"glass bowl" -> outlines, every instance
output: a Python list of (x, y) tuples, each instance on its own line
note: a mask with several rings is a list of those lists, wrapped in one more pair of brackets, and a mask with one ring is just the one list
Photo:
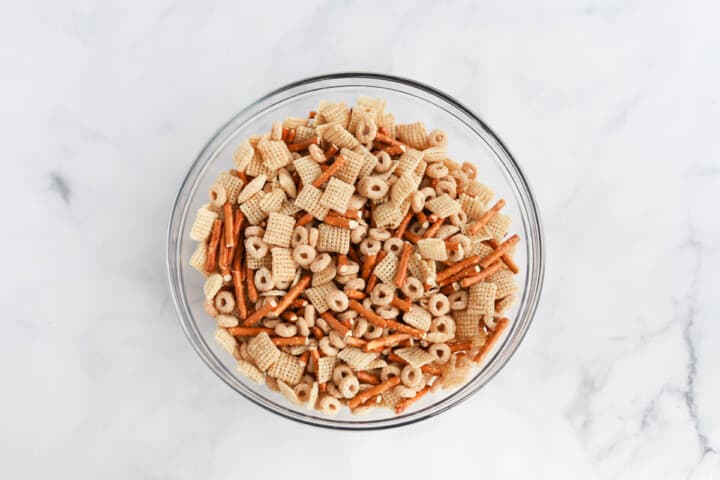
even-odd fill
[[(477, 392), (503, 368), (523, 340), (535, 312), (543, 283), (544, 260), (541, 224), (535, 200), (523, 173), (505, 145), (480, 118), (456, 100), (433, 88), (407, 79), (369, 73), (344, 73), (304, 79), (271, 92), (238, 113), (211, 138), (192, 165), (177, 195), (169, 223), (167, 261), (171, 291), (181, 325), (194, 349), (215, 374), (244, 397), (264, 408), (289, 419), (322, 427), (354, 430), (396, 427), (431, 417), (449, 409)], [(478, 169), (478, 178), (496, 192), (496, 198), (504, 198), (508, 204), (503, 211), (514, 219), (511, 231), (522, 237), (514, 256), (522, 271), (516, 278), (520, 288), (518, 301), (508, 314), (512, 324), (468, 382), (455, 390), (443, 391), (426, 395), (403, 414), (396, 416), (392, 410), (378, 408), (364, 415), (352, 415), (346, 407), (333, 417), (292, 404), (279, 394), (262, 385), (255, 384), (236, 372), (234, 359), (214, 342), (214, 323), (204, 310), (203, 286), (204, 278), (187, 263), (197, 243), (188, 238), (197, 208), (208, 202), (208, 189), (220, 171), (233, 168), (233, 152), (240, 141), (253, 134), (269, 132), (272, 122), (291, 116), (301, 116), (314, 109), (321, 99), (345, 101), (350, 106), (362, 95), (387, 99), (387, 111), (392, 112), (399, 123), (424, 121), (429, 129), (440, 128), (446, 131), (450, 140), (449, 153), (454, 160), (474, 162)]]

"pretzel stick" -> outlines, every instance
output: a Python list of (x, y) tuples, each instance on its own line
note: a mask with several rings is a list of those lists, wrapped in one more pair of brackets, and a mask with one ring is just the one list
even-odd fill
[(457, 343), (451, 343), (447, 344), (450, 349), (451, 352), (466, 351), (472, 349), (473, 345), (472, 342), (459, 342)]
[(349, 219), (360, 220), (362, 217), (362, 213), (358, 210), (354, 208), (347, 208), (345, 214), (343, 214), (344, 217)]
[(348, 336), (350, 333), (350, 329), (338, 320), (332, 315), (327, 311), (320, 314), (322, 318), (326, 320), (329, 325), (332, 329), (337, 331), (342, 337)]
[(312, 331), (314, 337), (318, 340), (319, 340), (324, 337), (324, 335), (323, 331), (319, 327), (315, 326), (311, 328), (311, 332)]
[(271, 337), (272, 342), (277, 346), (303, 346), (308, 344), (308, 338), (304, 336), (295, 336), (293, 337)]
[[(509, 269), (513, 274), (518, 274), (520, 270), (518, 265), (514, 261), (514, 259), (508, 254), (506, 253), (501, 256), (502, 261)], [(486, 241), (493, 249), (497, 249), (500, 245), (498, 241), (494, 239), (490, 239)]]
[(297, 220), (295, 226), (303, 226), (311, 222), (314, 218), (312, 214), (308, 213), (306, 213)]
[(296, 129), (289, 129), (288, 132), (286, 140), (285, 138), (286, 143), (291, 144), (293, 143), (297, 133)]
[(373, 140), (387, 145), (396, 146), (405, 146), (403, 143), (379, 131), (378, 132)]
[(317, 349), (317, 348), (310, 350), (310, 356), (312, 365), (315, 372), (317, 372), (319, 364), (319, 353)]
[(415, 396), (410, 398), (406, 398), (402, 400), (395, 405), (395, 413), (399, 414), (403, 413), (406, 409), (421, 398), (430, 391), (431, 387), (427, 386), (417, 392)]
[[(307, 366), (310, 353), (309, 351), (305, 351), (304, 353), (300, 355), (299, 360), (302, 363), (306, 366)], [(306, 338), (307, 340), (307, 337), (303, 337), (301, 338)]]
[(483, 360), (489, 351), (497, 342), (502, 332), (506, 329), (509, 324), (509, 318), (504, 317), (496, 322), (496, 326), (492, 333), (488, 336), (485, 343), (477, 354), (473, 359), (473, 362), (479, 363)]
[(520, 240), (519, 236), (515, 234), (506, 240), (496, 249), (490, 254), (479, 262), (480, 266), (485, 268), (496, 261), (511, 248), (515, 244)]
[(400, 382), (400, 378), (396, 376), (389, 378), (385, 381), (367, 390), (361, 391), (354, 397), (348, 401), (348, 407), (353, 409), (369, 400), (371, 398), (397, 386)]
[(323, 223), (330, 225), (347, 229), (353, 229), (358, 227), (358, 222), (354, 220), (350, 220), (344, 217), (327, 214), (323, 219)]
[(361, 262), (358, 250), (354, 248), (350, 248), (349, 251), (348, 255), (350, 259), (354, 262), (360, 266)]
[(367, 343), (367, 341), (363, 339), (351, 336), (345, 338), (345, 343), (349, 346), (360, 348), (364, 347)]
[(367, 296), (364, 292), (357, 290), (348, 290), (344, 292), (349, 299), (361, 300), (363, 299)]
[(415, 244), (417, 244), (420, 239), (424, 238), (420, 236), (408, 231), (407, 230), (404, 234), (404, 238), (411, 242)]
[(395, 295), (391, 301), (391, 305), (394, 306), (400, 310), (404, 312), (409, 312), (410, 309), (412, 305), (412, 302), (408, 299), (404, 300)]
[(246, 262), (244, 269), (245, 271), (244, 277), (247, 283), (247, 287), (248, 300), (252, 303), (257, 302), (258, 298), (258, 293), (254, 281), (254, 276)]
[(470, 266), (478, 264), (482, 259), (479, 255), (475, 255), (466, 258), (463, 260), (454, 264), (442, 271), (437, 274), (436, 281), (439, 282), (453, 275)]
[[(377, 277), (374, 272), (370, 274), (368, 279), (365, 291), (369, 294), (374, 288), (377, 282)], [(383, 260), (387, 254), (387, 250), (381, 250), (377, 255), (375, 265), (379, 264)]]
[(310, 111), (308, 115), (309, 120), (310, 119), (314, 119), (316, 117), (317, 113), (316, 111)]
[(456, 292), (460, 290), (460, 285), (458, 282), (454, 282), (444, 286), (439, 291), (445, 295), (449, 295)]
[(394, 280), (395, 285), (399, 288), (403, 287), (406, 281), (407, 277), (408, 266), (410, 257), (413, 252), (414, 248), (410, 243), (405, 242), (403, 246), (402, 252), (400, 257), (396, 274)]
[(339, 151), (338, 147), (334, 145), (331, 145), (324, 153), (326, 160), (326, 161), (332, 159)]
[(277, 305), (277, 301), (271, 300), (266, 303), (259, 309), (254, 312), (243, 322), (243, 326), (252, 326), (259, 321), (266, 315), (272, 311)]
[(500, 270), (502, 266), (502, 262), (497, 262), (475, 275), (464, 278), (459, 282), (463, 289), (482, 281), (496, 272)]
[(276, 308), (274, 312), (275, 314), (279, 315), (289, 308), (294, 300), (300, 296), (300, 295), (310, 283), (311, 279), (311, 275), (306, 275), (298, 281), (296, 285), (292, 287), (279, 303)]
[(261, 333), (273, 334), (273, 329), (261, 327), (245, 327), (239, 326), (229, 328), (228, 331), (231, 335), (236, 336), (244, 337), (255, 336)]
[(387, 326), (387, 321), (378, 315), (374, 312), (365, 308), (365, 307), (355, 300), (349, 300), (349, 308), (355, 311), (362, 316), (369, 322), (379, 327), (384, 328)]
[(373, 254), (374, 255), (369, 255), (365, 258), (362, 269), (361, 276), (362, 279), (367, 281), (376, 263), (377, 255)]
[(391, 156), (393, 156), (400, 155), (406, 151), (406, 147), (405, 146), (401, 144), (402, 145), (398, 145), (388, 146), (383, 150)]
[(319, 143), (319, 140), (317, 136), (313, 136), (301, 142), (293, 143), (286, 146), (290, 152), (298, 152), (307, 149), (310, 145)]
[(393, 320), (386, 320), (387, 328), (393, 329), (399, 332), (407, 334), (417, 338), (423, 338), (426, 332)]
[(308, 305), (309, 302), (306, 299), (302, 298), (298, 298), (293, 301), (291, 305), (292, 308), (303, 308)]
[(429, 221), (425, 213), (421, 210), (420, 212), (416, 213), (416, 216), (421, 227), (424, 228), (428, 228), (429, 226)]
[(468, 267), (453, 275), (437, 283), (441, 287), (455, 282), (458, 282), (464, 278), (478, 274), (480, 272), (480, 268), (477, 264), (472, 266)]
[(413, 216), (413, 212), (408, 212), (401, 222), (398, 226), (393, 235), (394, 238), (402, 238)]
[(223, 223), (220, 219), (214, 221), (211, 233), (210, 240), (208, 244), (207, 255), (205, 267), (205, 271), (209, 273), (214, 272), (217, 265), (217, 252), (220, 241)]
[(425, 239), (434, 237), (435, 235), (443, 224), (445, 219), (444, 218), (440, 218), (436, 220), (434, 220), (434, 222), (426, 231), (422, 236), (422, 238), (426, 238)]
[[(239, 316), (240, 319), (243, 320), (247, 318), (247, 306), (246, 304), (244, 290), (242, 274), (242, 270), (233, 269), (231, 273), (236, 300), (236, 303)], [(236, 254), (236, 259), (238, 256)]]
[(496, 203), (477, 220), (473, 225), (469, 227), (468, 231), (471, 235), (475, 235), (479, 230), (491, 220), (493, 216), (499, 212), (505, 205), (506, 203), (504, 199), (499, 199)]
[(368, 372), (364, 371), (356, 371), (356, 376), (360, 382), (372, 385), (377, 385), (381, 382), (376, 376)]
[(298, 318), (297, 314), (291, 311), (285, 311), (279, 316), (285, 320), (292, 322), (296, 322)]
[(345, 159), (340, 155), (338, 155), (337, 159), (317, 178), (312, 182), (312, 185), (317, 188), (318, 188), (323, 184), (345, 164)]
[(224, 219), (225, 223), (225, 247), (235, 247), (235, 240), (234, 235), (235, 231), (234, 226), (234, 219), (233, 215), (232, 206), (228, 200), (223, 206)]
[(218, 267), (224, 281), (231, 280), (231, 275), (228, 264), (229, 262), (229, 256), (230, 252), (228, 247), (224, 243), (219, 246), (220, 252), (220, 257), (218, 263)]
[(407, 334), (401, 333), (396, 333), (390, 335), (373, 340), (367, 342), (363, 348), (367, 352), (373, 351), (379, 348), (381, 350), (389, 346), (393, 346), (411, 337)]

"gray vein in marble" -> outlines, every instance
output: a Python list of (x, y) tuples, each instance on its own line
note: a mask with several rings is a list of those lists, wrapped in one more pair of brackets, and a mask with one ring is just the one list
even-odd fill
[(695, 323), (697, 308), (697, 300), (696, 293), (698, 286), (703, 250), (702, 245), (695, 237), (695, 228), (690, 224), (688, 231), (688, 239), (684, 246), (692, 251), (695, 257), (688, 294), (686, 298), (688, 309), (683, 329), (683, 337), (688, 357), (686, 387), (684, 394), (684, 399), (693, 427), (701, 454), (700, 460), (709, 453), (719, 453), (710, 444), (709, 439), (703, 430), (697, 407), (695, 395), (696, 389), (695, 383), (697, 374), (697, 354), (692, 334)]
[(621, 102), (614, 115), (611, 117), (606, 126), (607, 130), (615, 130), (625, 125), (630, 116), (637, 108), (644, 95), (642, 92), (638, 92), (625, 101)]
[(66, 205), (70, 205), (71, 196), (72, 192), (68, 182), (64, 176), (57, 172), (51, 172), (49, 176), (50, 181), (49, 190), (58, 194)]

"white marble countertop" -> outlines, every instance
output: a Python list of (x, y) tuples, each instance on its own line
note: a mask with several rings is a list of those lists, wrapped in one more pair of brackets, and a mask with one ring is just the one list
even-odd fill
[[(0, 8), (0, 136), (3, 148), (1, 186), (7, 276), (0, 290), (4, 330), (0, 338), (0, 373), (3, 389), (0, 413), (0, 477), (5, 478), (260, 478), (320, 478), (326, 471), (348, 479), (474, 475), (490, 478), (720, 479), (720, 305), (714, 272), (720, 271), (720, 224), (716, 210), (720, 196), (720, 40), (717, 2), (598, 1), (418, 3), (404, 10), (382, 2), (253, 2), (255, 3), (187, 1), (146, 1), (133, 8), (126, 2), (5, 2)], [(477, 396), (439, 417), (399, 430), (366, 433), (334, 432), (292, 423), (252, 405), (219, 381), (194, 354), (178, 325), (169, 297), (164, 260), (166, 226), (173, 198), (188, 167), (209, 136), (235, 112), (269, 90), (305, 76), (345, 70), (375, 71), (411, 77), (450, 93), (480, 114), (506, 141), (523, 166), (540, 202), (548, 247), (545, 289), (536, 319), (524, 344), (500, 375)]]

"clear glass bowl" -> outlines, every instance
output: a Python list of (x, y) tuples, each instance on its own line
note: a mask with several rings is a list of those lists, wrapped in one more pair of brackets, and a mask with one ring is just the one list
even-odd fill
[[(344, 73), (305, 79), (271, 92), (237, 114), (212, 137), (196, 159), (183, 182), (174, 204), (169, 225), (167, 262), (170, 286), (180, 323), (193, 347), (206, 364), (229, 386), (257, 405), (287, 418), (317, 426), (353, 430), (397, 427), (434, 416), (456, 405), (480, 390), (508, 361), (524, 338), (535, 312), (543, 283), (544, 261), (541, 224), (535, 200), (520, 168), (498, 136), (477, 116), (456, 100), (433, 88), (405, 79), (376, 74)], [(424, 121), (428, 128), (441, 128), (448, 133), (450, 157), (458, 161), (471, 161), (478, 167), (478, 178), (496, 191), (496, 198), (505, 198), (507, 205), (503, 212), (513, 217), (512, 233), (518, 233), (522, 239), (514, 256), (522, 271), (517, 278), (520, 288), (520, 299), (508, 314), (512, 324), (501, 340), (468, 382), (459, 389), (428, 394), (401, 416), (388, 409), (377, 409), (365, 415), (354, 416), (345, 408), (335, 418), (294, 405), (263, 385), (257, 385), (236, 373), (234, 359), (214, 342), (214, 323), (203, 308), (203, 277), (187, 264), (197, 242), (188, 239), (197, 208), (208, 202), (208, 189), (220, 171), (233, 168), (232, 155), (238, 143), (248, 136), (269, 131), (273, 122), (289, 116), (301, 116), (314, 109), (321, 99), (344, 101), (351, 106), (361, 95), (387, 99), (387, 110), (394, 113), (398, 122)]]

